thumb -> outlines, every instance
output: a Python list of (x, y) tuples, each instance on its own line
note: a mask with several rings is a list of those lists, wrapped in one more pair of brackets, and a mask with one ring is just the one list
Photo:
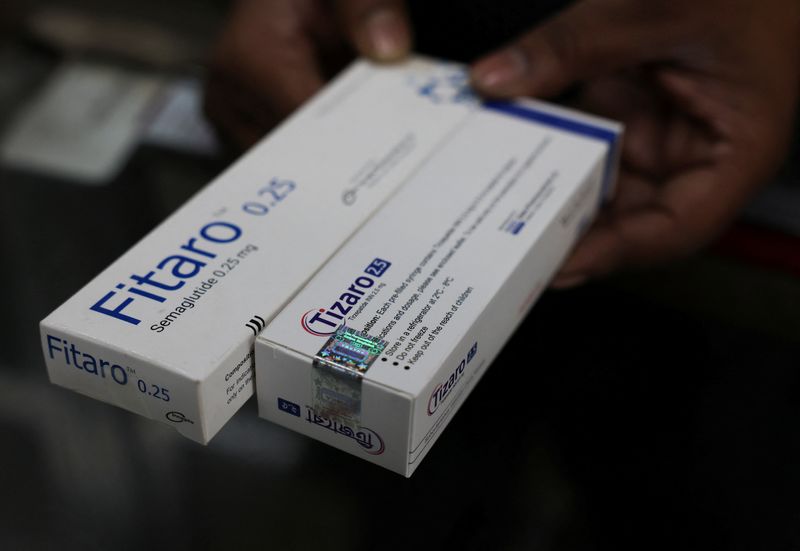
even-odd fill
[(520, 37), (513, 43), (478, 60), (471, 69), (471, 81), (477, 91), (490, 96), (499, 97), (529, 96), (551, 97), (562, 92), (570, 86), (582, 80), (609, 73), (638, 64), (653, 54), (655, 28), (653, 15), (645, 13), (641, 6), (642, 2), (593, 0), (582, 0)]
[(395, 61), (407, 55), (411, 47), (411, 34), (404, 0), (339, 0), (336, 4), (339, 17), (346, 32), (358, 53), (379, 61)]

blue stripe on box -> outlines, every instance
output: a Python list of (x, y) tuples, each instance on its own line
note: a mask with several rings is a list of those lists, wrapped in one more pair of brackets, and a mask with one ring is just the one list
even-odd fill
[(610, 129), (544, 111), (540, 111), (532, 107), (501, 101), (484, 101), (483, 107), (490, 110), (533, 121), (537, 123), (605, 142), (609, 145), (609, 149), (605, 167), (602, 188), (602, 198), (607, 198), (608, 189), (611, 184), (611, 178), (617, 151), (619, 134)]

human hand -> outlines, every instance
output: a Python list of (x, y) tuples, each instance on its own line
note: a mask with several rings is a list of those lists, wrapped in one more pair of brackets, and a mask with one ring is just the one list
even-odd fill
[(320, 88), (326, 79), (336, 73), (356, 52), (379, 61), (393, 61), (406, 55), (410, 48), (411, 37), (403, 0), (239, 0), (235, 5), (213, 52), (204, 101), (205, 114), (215, 123), (223, 138), (237, 148), (248, 148), (270, 129)]
[(578, 83), (579, 106), (623, 121), (627, 125), (616, 197), (577, 246), (553, 282), (554, 287), (570, 287), (621, 268), (653, 265), (690, 253), (716, 237), (758, 187), (767, 182), (782, 161), (793, 126), (800, 84), (800, 2), (793, 0), (581, 0), (508, 46), (478, 61), (472, 68), (472, 83), (482, 93), (497, 97), (531, 96), (551, 97)]

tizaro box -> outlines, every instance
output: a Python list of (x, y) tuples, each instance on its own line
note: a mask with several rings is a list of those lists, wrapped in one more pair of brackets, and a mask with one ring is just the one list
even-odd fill
[(402, 65), (381, 68), (359, 61), (289, 120), (60, 307), (41, 323), (42, 346), (51, 382), (174, 426), (181, 434), (205, 444), (253, 393), (252, 350), (255, 335), (308, 279), (367, 218), (453, 132), (473, 108), (463, 101), (434, 101), (419, 89), (422, 82), (462, 74), (451, 66), (418, 59)]
[(485, 104), (476, 109), (400, 191), (361, 228), (256, 339), (257, 392), (260, 416), (407, 476), (411, 475), (545, 286), (595, 213), (614, 176), (615, 153), (620, 126), (540, 103)]

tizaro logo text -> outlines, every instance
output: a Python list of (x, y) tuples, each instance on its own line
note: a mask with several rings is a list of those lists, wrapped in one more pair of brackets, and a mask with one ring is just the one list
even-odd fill
[(477, 352), (477, 342), (475, 342), (470, 349), (465, 357), (461, 360), (456, 368), (449, 374), (448, 378), (435, 387), (428, 401), (427, 414), (430, 416), (434, 414), (439, 407), (447, 398), (453, 389), (461, 379), (467, 366), (475, 356)]
[(364, 271), (365, 275), (361, 275), (355, 279), (347, 289), (327, 308), (316, 308), (306, 311), (301, 317), (301, 325), (304, 330), (314, 336), (330, 336), (346, 323), (346, 317), (356, 304), (366, 295), (368, 290), (375, 285), (375, 278), (381, 277), (392, 264), (388, 261), (376, 258), (367, 267)]

